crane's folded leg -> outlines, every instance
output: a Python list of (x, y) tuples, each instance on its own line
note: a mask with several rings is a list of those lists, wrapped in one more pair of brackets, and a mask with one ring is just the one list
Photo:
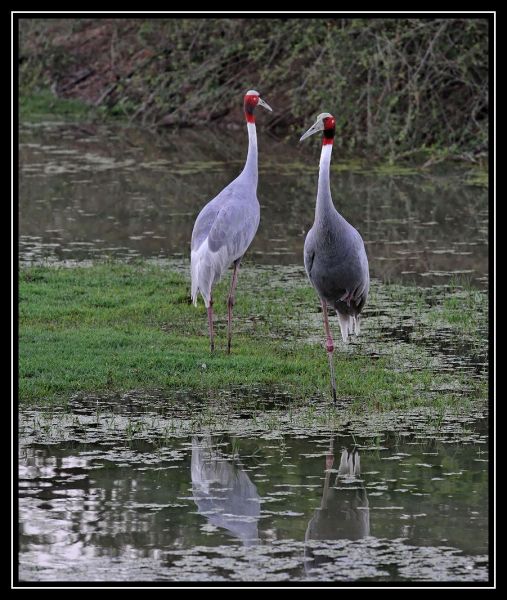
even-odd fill
[(213, 318), (213, 301), (211, 296), (210, 294), (210, 299), (208, 309), (207, 307), (208, 321), (210, 341), (210, 351), (213, 352), (214, 350), (214, 341)]
[(235, 290), (237, 283), (237, 276), (241, 259), (234, 261), (234, 268), (232, 277), (231, 286), (229, 293), (227, 305), (228, 311), (228, 342), (227, 351), (229, 355), (231, 348), (232, 330), (232, 311), (234, 304), (235, 300), (234, 296)]
[(332, 391), (333, 397), (333, 401), (336, 402), (336, 386), (334, 366), (333, 356), (334, 354), (334, 344), (331, 333), (329, 325), (327, 310), (327, 305), (326, 301), (321, 299), (322, 310), (326, 335), (326, 349), (330, 368), (331, 382)]

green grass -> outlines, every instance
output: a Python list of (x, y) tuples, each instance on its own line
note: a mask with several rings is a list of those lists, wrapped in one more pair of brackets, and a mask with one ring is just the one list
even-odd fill
[(54, 95), (50, 90), (44, 89), (28, 94), (21, 94), (19, 97), (19, 116), (22, 121), (40, 122), (46, 120), (53, 120), (57, 119), (62, 120), (78, 121), (87, 119), (98, 114), (97, 110), (80, 100), (59, 98)]
[[(329, 375), (315, 293), (304, 278), (298, 277), (275, 281), (268, 270), (246, 268), (241, 271), (236, 304), (232, 355), (226, 355), (226, 295), (229, 282), (224, 279), (216, 289), (216, 352), (210, 355), (205, 308), (201, 301), (197, 309), (190, 303), (188, 278), (166, 268), (141, 262), (137, 264), (101, 263), (85, 268), (33, 267), (21, 269), (19, 288), (19, 396), (22, 403), (63, 402), (76, 392), (116, 392), (128, 390), (172, 390), (197, 389), (219, 397), (221, 391), (237, 387), (270, 387), (287, 390), (297, 397), (329, 394)], [(464, 332), (479, 339), (477, 320), (465, 319), (464, 314), (477, 315), (477, 307), (484, 303), (484, 292), (456, 290), (426, 312), (420, 294), (414, 294), (414, 288), (390, 285), (372, 287), (370, 329), (363, 330), (364, 347), (357, 345), (346, 349), (338, 342), (335, 362), (339, 396), (349, 399), (361, 406), (395, 408), (424, 404), (453, 403), (464, 397), (486, 395), (486, 382), (468, 379), (458, 373), (443, 372), (420, 357), (420, 349), (410, 346), (398, 351), (398, 344), (388, 345), (376, 340), (375, 307), (384, 303), (387, 296), (397, 303), (411, 297), (414, 309), (426, 328), (446, 326), (459, 337)], [(377, 347), (386, 351), (374, 361), (368, 351)], [(412, 355), (413, 363), (407, 362), (407, 353)], [(463, 316), (454, 324), (456, 313)], [(337, 339), (339, 328), (333, 323)]]

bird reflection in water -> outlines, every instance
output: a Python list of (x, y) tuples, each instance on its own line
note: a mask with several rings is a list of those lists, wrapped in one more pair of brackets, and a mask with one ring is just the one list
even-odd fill
[(360, 472), (360, 458), (357, 448), (347, 449), (342, 449), (337, 474), (333, 469), (334, 460), (333, 439), (331, 439), (329, 451), (325, 463), (325, 478), (321, 503), (308, 524), (305, 537), (305, 566), (307, 570), (314, 568), (323, 563), (332, 560), (329, 556), (314, 553), (312, 546), (309, 542), (313, 540), (331, 541), (342, 540), (356, 540), (370, 535), (370, 526), (368, 500), (363, 482), (359, 480)]
[(240, 539), (244, 545), (252, 545), (258, 543), (258, 520), (260, 516), (260, 498), (256, 488), (238, 461), (227, 460), (220, 452), (217, 446), (213, 447), (210, 435), (202, 438), (194, 437), (192, 443), (191, 475), (192, 481), (193, 496), (199, 512), (206, 517), (211, 525), (228, 530), (231, 534)]

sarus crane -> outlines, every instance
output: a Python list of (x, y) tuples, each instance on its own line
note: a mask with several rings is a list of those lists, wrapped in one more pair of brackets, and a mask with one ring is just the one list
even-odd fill
[(323, 132), (318, 185), (314, 224), (306, 236), (304, 247), (304, 263), (307, 274), (321, 301), (326, 338), (326, 348), (330, 367), (331, 383), (334, 403), (336, 400), (336, 385), (333, 358), (334, 344), (329, 325), (327, 308), (328, 304), (335, 309), (338, 316), (343, 341), (347, 342), (350, 333), (359, 334), (359, 316), (367, 299), (369, 288), (369, 272), (368, 261), (363, 240), (358, 231), (335, 209), (332, 199), (330, 187), (330, 164), (335, 131), (335, 118), (329, 113), (321, 113), (314, 124), (301, 136), (300, 141), (319, 131)]
[(255, 236), (260, 220), (260, 207), (257, 197), (258, 169), (258, 152), (254, 110), (259, 105), (272, 112), (271, 107), (262, 99), (256, 90), (248, 90), (244, 97), (244, 111), (247, 124), (249, 142), (246, 163), (241, 173), (213, 199), (205, 205), (199, 214), (194, 225), (191, 241), (191, 295), (193, 303), (197, 306), (198, 294), (202, 295), (207, 310), (210, 342), (210, 350), (214, 351), (213, 310), (213, 301), (212, 288), (220, 279), (225, 270), (234, 265), (227, 305), (228, 311), (228, 335), (227, 350), (230, 354), (232, 333), (232, 316), (239, 265), (242, 258)]

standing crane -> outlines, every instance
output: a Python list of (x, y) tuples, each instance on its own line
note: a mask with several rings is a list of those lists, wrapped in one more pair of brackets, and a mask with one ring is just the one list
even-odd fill
[(363, 240), (360, 234), (335, 208), (332, 200), (330, 188), (330, 165), (335, 129), (335, 118), (329, 113), (321, 113), (307, 132), (301, 137), (300, 141), (319, 131), (323, 132), (316, 206), (314, 223), (306, 237), (304, 247), (304, 263), (307, 274), (321, 301), (326, 338), (326, 347), (330, 368), (333, 399), (336, 403), (336, 385), (333, 360), (334, 344), (329, 325), (327, 307), (329, 303), (337, 311), (343, 341), (347, 342), (350, 333), (359, 334), (359, 316), (365, 304), (369, 289), (369, 268)]
[(255, 236), (260, 221), (260, 206), (257, 198), (258, 166), (257, 140), (254, 111), (257, 104), (272, 112), (271, 107), (262, 99), (257, 91), (249, 90), (244, 97), (244, 109), (247, 125), (249, 142), (246, 162), (242, 172), (201, 210), (194, 225), (191, 241), (191, 294), (193, 303), (197, 306), (198, 294), (202, 295), (207, 310), (210, 341), (210, 350), (214, 351), (213, 308), (212, 288), (220, 279), (223, 273), (232, 263), (234, 267), (227, 305), (228, 309), (228, 353), (230, 353), (232, 333), (232, 312), (239, 265), (242, 258)]

